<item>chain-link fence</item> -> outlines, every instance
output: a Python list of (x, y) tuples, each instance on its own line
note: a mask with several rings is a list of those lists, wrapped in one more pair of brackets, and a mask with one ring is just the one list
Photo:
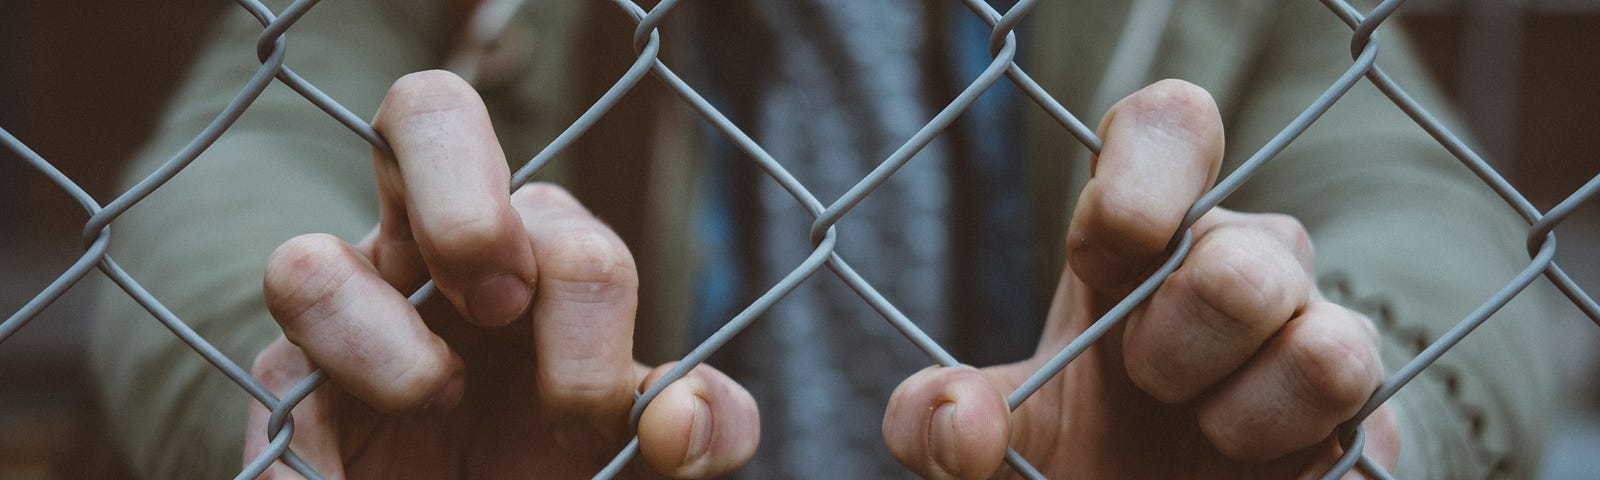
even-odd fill
[[(513, 175), (513, 190), (536, 175), (648, 76), (654, 77), (737, 147), (815, 219), (810, 230), (811, 252), (805, 260), (685, 356), (680, 363), (638, 396), (631, 411), (631, 421), (668, 385), (705, 360), (805, 280), (826, 268), (851, 288), (909, 341), (940, 365), (954, 366), (960, 363), (857, 273), (835, 250), (839, 240), (834, 225), (946, 129), (986, 91), (999, 82), (1009, 81), (1091, 152), (1099, 153), (1102, 141), (1015, 62), (1018, 44), (1014, 30), (1038, 2), (1025, 0), (1003, 13), (980, 0), (962, 0), (963, 6), (994, 28), (988, 45), (994, 61), (953, 100), (911, 138), (839, 198), (824, 204), (757, 143), (661, 61), (662, 41), (657, 29), (682, 0), (665, 0), (648, 11), (627, 0), (610, 1), (637, 23), (632, 40), (638, 59), (595, 103)], [(1321, 0), (1328, 10), (1351, 28), (1350, 51), (1353, 63), (1293, 120), (1192, 206), (1172, 241), (1172, 253), (1155, 272), (1020, 385), (1006, 398), (1013, 411), (1128, 315), (1183, 263), (1193, 241), (1188, 227), (1238, 189), (1359, 82), (1366, 79), (1478, 177), (1528, 222), (1527, 247), (1530, 260), (1517, 276), (1385, 381), (1338, 434), (1345, 453), (1324, 478), (1335, 478), (1358, 466), (1369, 476), (1389, 476), (1363, 454), (1363, 420), (1542, 274), (1599, 326), (1600, 307), (1553, 262), (1557, 246), (1552, 230), (1600, 188), (1600, 176), (1591, 180), (1547, 212), (1540, 212), (1479, 156), (1408, 95), (1376, 63), (1380, 47), (1373, 34), (1405, 2), (1390, 0), (1363, 14), (1341, 0)], [(15, 137), (0, 128), (0, 141), (76, 200), (91, 216), (83, 228), (84, 254), (53, 282), (0, 325), (0, 342), (11, 336), (93, 270), (99, 270), (195, 351), (272, 412), (269, 422), (270, 445), (239, 473), (239, 478), (253, 478), (278, 459), (311, 478), (319, 476), (288, 447), (293, 433), (290, 412), (328, 377), (319, 370), (278, 398), (157, 300), (107, 254), (114, 221), (185, 168), (217, 140), (274, 80), (285, 84), (379, 150), (388, 153), (388, 147), (373, 128), (285, 65), (285, 33), (317, 4), (317, 0), (299, 0), (281, 12), (273, 12), (254, 0), (235, 0), (264, 26), (256, 45), (260, 67), (224, 111), (170, 160), (104, 206)], [(635, 438), (599, 474), (606, 479), (618, 473), (638, 452)], [(1013, 450), (1005, 458), (1011, 467), (1031, 479), (1043, 476)], [(430, 282), (410, 297), (417, 304), (435, 293)]]

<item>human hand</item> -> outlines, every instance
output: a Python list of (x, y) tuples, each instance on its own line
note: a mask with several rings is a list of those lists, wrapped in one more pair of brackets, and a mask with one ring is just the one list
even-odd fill
[[(1167, 254), (1165, 247), (1192, 204), (1214, 184), (1223, 154), (1222, 120), (1209, 94), (1190, 84), (1172, 80), (1157, 83), (1123, 99), (1107, 113), (1098, 130), (1105, 143), (1071, 220), (1066, 246), (1069, 268), (1063, 273), (1036, 355), (1019, 363), (986, 368), (929, 368), (903, 381), (892, 397), (882, 426), (888, 447), (903, 464), (930, 478), (983, 478), (1007, 474), (1001, 465), (1008, 444), (1051, 478), (1317, 478), (1338, 458), (1335, 428), (1355, 414), (1382, 380), (1377, 332), (1367, 317), (1327, 301), (1313, 284), (1312, 245), (1303, 227), (1291, 217), (1212, 210), (1193, 225), (1194, 244), (1188, 257), (1147, 301), (1012, 413), (1007, 412), (1006, 395), (1143, 280)], [(1385, 406), (1368, 419), (1365, 454), (1392, 467), (1401, 442), (1394, 418)]]
[[(655, 382), (671, 365), (651, 369), (631, 360), (638, 282), (633, 259), (621, 240), (566, 192), (551, 185), (529, 185), (509, 195), (509, 170), (481, 100), (467, 83), (444, 71), (411, 74), (395, 82), (374, 119), (374, 128), (388, 140), (395, 157), (375, 154), (381, 224), (356, 246), (321, 233), (297, 237), (280, 246), (269, 261), (264, 278), (265, 301), (284, 334), (258, 355), (252, 374), (279, 396), (317, 367), (332, 378), (295, 408), (292, 446), (310, 465), (329, 478), (578, 478), (592, 475), (627, 441), (628, 415), (637, 387)], [(740, 385), (708, 366), (700, 366), (662, 392), (644, 411), (638, 425), (640, 452), (654, 472), (632, 472), (641, 476), (704, 477), (726, 473), (750, 460), (760, 436), (756, 403)], [(267, 446), (268, 409), (252, 400), (244, 454), (247, 463)], [(414, 309), (405, 296), (432, 277), (442, 298)], [(287, 466), (277, 462), (264, 477), (295, 476)]]

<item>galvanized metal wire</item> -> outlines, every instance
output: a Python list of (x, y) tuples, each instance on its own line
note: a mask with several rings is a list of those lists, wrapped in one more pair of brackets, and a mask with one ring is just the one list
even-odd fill
[[(662, 41), (657, 29), (683, 0), (664, 0), (648, 11), (628, 0), (609, 1), (636, 26), (632, 39), (637, 58), (616, 83), (512, 176), (512, 190), (530, 181), (648, 76), (652, 76), (713, 127), (815, 218), (809, 233), (812, 253), (680, 360), (672, 369), (638, 395), (629, 416), (635, 426), (644, 408), (666, 387), (713, 354), (805, 280), (827, 268), (936, 364), (952, 367), (961, 363), (866, 281), (837, 251), (836, 224), (943, 132), (986, 91), (1005, 77), (1090, 152), (1098, 154), (1102, 144), (1096, 134), (1029, 76), (1017, 62), (1016, 26), (1032, 11), (1038, 0), (1024, 0), (1002, 13), (981, 0), (961, 0), (963, 5), (993, 28), (988, 46), (994, 60), (933, 118), (843, 195), (824, 204), (777, 160), (661, 60)], [(1599, 175), (1545, 213), (1539, 211), (1487, 163), (1393, 81), (1376, 62), (1380, 46), (1373, 34), (1405, 2), (1388, 0), (1370, 12), (1360, 13), (1342, 0), (1321, 0), (1325, 7), (1351, 28), (1351, 65), (1288, 124), (1191, 207), (1172, 239), (1168, 259), (1135, 289), (1056, 354), (1007, 397), (1013, 411), (1121, 321), (1183, 263), (1194, 241), (1188, 227), (1232, 194), (1365, 78), (1504, 200), (1528, 223), (1527, 246), (1530, 263), (1503, 287), (1389, 378), (1340, 432), (1345, 454), (1323, 478), (1338, 478), (1357, 466), (1369, 477), (1388, 478), (1388, 473), (1362, 454), (1365, 436), (1360, 422), (1540, 276), (1548, 279), (1582, 312), (1600, 326), (1600, 306), (1553, 261), (1558, 248), (1553, 231), (1574, 209), (1600, 191)], [(274, 79), (287, 86), (384, 154), (390, 149), (373, 128), (288, 67), (285, 37), (295, 23), (315, 7), (319, 0), (299, 0), (276, 14), (254, 0), (235, 0), (264, 27), (256, 43), (260, 67), (226, 107), (182, 149), (130, 189), (103, 205), (18, 139), (0, 127), (0, 142), (76, 201), (90, 216), (83, 229), (84, 253), (43, 290), (0, 324), (0, 343), (11, 336), (92, 271), (99, 270), (194, 351), (269, 410), (270, 446), (238, 473), (237, 479), (253, 478), (279, 460), (311, 479), (321, 477), (288, 446), (293, 432), (292, 409), (329, 377), (319, 370), (299, 382), (280, 399), (171, 312), (108, 255), (113, 222), (189, 165), (227, 130)], [(596, 477), (609, 478), (619, 473), (638, 452), (636, 437)], [(1008, 451), (1006, 462), (1027, 479), (1044, 476), (1014, 451)], [(430, 282), (409, 296), (414, 305), (431, 297), (436, 291)], [(1141, 11), (1156, 9), (1163, 21), (1172, 2), (1146, 2)], [(1120, 69), (1138, 69), (1137, 60)]]

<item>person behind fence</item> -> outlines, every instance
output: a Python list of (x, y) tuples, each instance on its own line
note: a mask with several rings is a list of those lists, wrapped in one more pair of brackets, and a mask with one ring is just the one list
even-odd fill
[[(1323, 474), (1341, 451), (1336, 433), (1386, 378), (1525, 266), (1524, 223), (1375, 89), (1361, 82), (1269, 165), (1193, 226), (1193, 252), (1141, 307), (1012, 413), (1005, 396), (1154, 269), (1191, 204), (1306, 107), (1350, 64), (1348, 26), (1315, 2), (1172, 2), (1168, 16), (1134, 17), (1124, 2), (1043, 2), (1019, 28), (1018, 63), (1073, 112), (1098, 121), (1103, 150), (1095, 157), (1005, 80), (837, 225), (837, 252), (909, 318), (971, 366), (937, 368), (831, 272), (823, 268), (725, 347), (650, 403), (636, 424), (640, 456), (626, 473), (646, 477), (842, 478), (1003, 476), (1008, 445), (1050, 478), (1284, 478)], [(323, 476), (359, 478), (574, 478), (592, 475), (630, 439), (633, 395), (811, 254), (809, 213), (651, 77), (536, 182), (511, 192), (508, 175), (560, 131), (632, 62), (630, 18), (608, 5), (552, 1), (500, 2), (324, 1), (287, 30), (287, 65), (371, 122), (394, 153), (363, 160), (370, 148), (288, 89), (275, 84), (193, 165), (114, 224), (113, 255), (179, 316), (278, 395), (319, 367), (332, 378), (294, 409), (293, 449)], [(682, 4), (661, 27), (662, 57), (826, 204), (842, 194), (911, 136), (989, 63), (988, 26), (961, 5), (895, 0), (759, 0)], [(1402, 478), (1529, 477), (1536, 468), (1553, 385), (1536, 343), (1542, 305), (1523, 297), (1508, 306), (1365, 421), (1365, 454)], [(125, 298), (108, 287), (93, 343), (93, 364), (116, 435), (138, 474), (151, 478), (231, 477), (266, 448), (268, 411)], [(259, 24), (238, 10), (226, 14), (128, 178), (133, 182), (181, 147), (235, 94), (255, 68)], [(1382, 26), (1380, 64), (1430, 109), (1449, 110), (1392, 25)], [(406, 297), (429, 278), (439, 287), (436, 299), (413, 309)], [(280, 461), (268, 476), (292, 476)]]

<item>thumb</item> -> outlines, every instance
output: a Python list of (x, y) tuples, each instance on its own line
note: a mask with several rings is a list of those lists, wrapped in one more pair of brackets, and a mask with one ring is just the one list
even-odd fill
[[(702, 478), (722, 476), (744, 465), (754, 455), (760, 436), (759, 412), (752, 396), (732, 379), (709, 365), (702, 364), (689, 371), (687, 375), (666, 387), (646, 408), (639, 419), (638, 432), (640, 452), (648, 464), (658, 472), (673, 478)], [(641, 384), (641, 388), (653, 384), (665, 375), (677, 362), (672, 362), (658, 367), (650, 372)]]
[(1001, 467), (1010, 437), (1009, 412), (1004, 396), (981, 372), (969, 366), (947, 368), (931, 367), (911, 376), (897, 388), (891, 397), (883, 424), (883, 435), (892, 454), (904, 465), (925, 478), (951, 479), (958, 478), (969, 479), (988, 478)]

